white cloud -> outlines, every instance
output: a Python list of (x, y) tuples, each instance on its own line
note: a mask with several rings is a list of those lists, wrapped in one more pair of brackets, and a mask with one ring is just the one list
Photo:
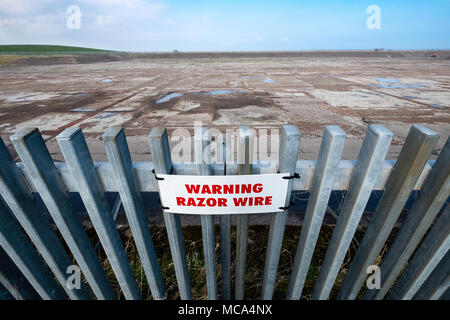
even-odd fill
[[(139, 43), (138, 38), (145, 43), (156, 43), (149, 40), (160, 34), (164, 27), (174, 23), (169, 17), (165, 15), (166, 5), (159, 0), (25, 0), (0, 0), (0, 44), (31, 43), (70, 44), (84, 46), (102, 47), (112, 49), (130, 49), (135, 47), (135, 43)], [(82, 14), (81, 30), (68, 30), (66, 26), (68, 17), (66, 10), (69, 5), (78, 5)]]
[(45, 1), (27, 0), (0, 0), (0, 16), (21, 15), (35, 13), (41, 9), (48, 1), (44, 0)]
[(131, 0), (99, 0), (95, 1), (89, 0), (78, 0), (77, 2), (81, 9), (86, 14), (100, 14), (104, 16), (108, 15), (119, 18), (130, 17), (140, 18), (145, 17), (148, 19), (155, 19), (160, 17), (160, 16), (166, 8), (166, 6), (163, 2), (157, 1)]

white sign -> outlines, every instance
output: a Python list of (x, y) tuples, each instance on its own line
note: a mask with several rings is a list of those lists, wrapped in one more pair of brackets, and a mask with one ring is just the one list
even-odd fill
[(289, 180), (284, 178), (289, 177), (289, 174), (266, 174), (264, 175), (209, 176), (158, 175), (157, 177), (164, 180), (158, 180), (160, 192), (161, 202), (166, 212), (184, 214), (210, 215), (231, 214), (247, 214), (280, 212), (284, 211)]

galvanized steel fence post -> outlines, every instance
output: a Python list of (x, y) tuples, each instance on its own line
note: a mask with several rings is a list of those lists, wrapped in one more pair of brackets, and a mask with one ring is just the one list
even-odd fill
[(117, 298), (96, 254), (76, 212), (72, 207), (69, 195), (66, 191), (52, 159), (46, 147), (42, 137), (37, 128), (26, 128), (19, 131), (10, 138), (28, 173), (32, 180), (54, 221), (84, 274), (97, 298), (103, 300), (105, 299), (112, 300)]
[[(439, 263), (446, 256), (450, 249), (450, 204), (446, 209), (436, 220), (436, 221), (410, 261), (404, 271), (387, 296), (387, 299), (405, 300), (412, 299)], [(449, 273), (449, 267), (448, 265), (444, 272)]]
[(328, 204), (330, 196), (337, 173), (337, 170), (344, 147), (346, 135), (340, 127), (336, 126), (327, 126), (324, 132), (317, 163), (315, 170), (311, 189), (307, 207), (298, 245), (293, 269), (288, 288), (287, 299), (299, 299), (301, 295), (319, 234)]
[[(265, 265), (262, 292), (262, 300), (268, 300), (272, 299), (280, 256), (287, 216), (288, 208), (283, 211), (273, 214), (270, 226)], [(290, 177), (294, 177), (300, 145), (300, 140), (301, 136), (300, 132), (296, 126), (288, 125), (290, 126), (283, 126), (279, 154), (279, 173), (289, 173)], [(290, 179), (285, 203), (285, 207), (289, 207), (291, 199), (293, 179)]]
[(41, 259), (21, 229), (14, 216), (9, 211), (0, 198), (0, 244), (10, 258), (20, 270), (42, 299), (47, 300), (64, 300), (67, 298), (64, 292), (55, 279), (53, 275), (45, 264)]
[[(163, 208), (163, 213), (171, 251), (175, 269), (181, 299), (186, 300), (191, 300), (192, 297), (189, 274), (187, 264), (185, 248), (179, 215), (165, 212)], [(149, 140), (155, 172), (157, 174), (170, 174), (173, 168), (167, 132), (166, 129), (159, 127), (154, 127), (149, 134)]]
[(385, 243), (409, 197), (439, 137), (435, 132), (423, 126), (414, 125), (410, 130), (406, 140), (393, 171), (387, 181), (383, 195), (380, 200), (371, 222), (370, 223), (359, 248), (352, 262), (343, 284), (338, 295), (338, 299), (355, 299), (359, 292), (363, 283), (367, 276), (367, 267), (375, 262)]
[[(201, 215), (202, 234), (203, 246), (205, 261), (206, 278), (207, 282), (208, 298), (211, 300), (217, 300), (217, 281), (215, 247), (215, 234), (214, 230), (215, 222), (215, 215)], [(201, 127), (195, 128), (194, 145), (194, 156), (198, 175), (212, 175), (211, 164), (211, 149), (210, 132), (209, 128)]]
[[(0, 283), (10, 294), (14, 299), (19, 300), (40, 300), (40, 296), (24, 276), (15, 263), (14, 263), (1, 246), (2, 241), (0, 239)], [(0, 224), (6, 223), (5, 219), (1, 219)], [(0, 206), (4, 206), (1, 203)], [(0, 210), (7, 209), (5, 208)]]
[[(236, 261), (235, 284), (235, 299), (240, 300), (244, 299), (245, 289), (245, 277), (247, 257), (248, 233), (248, 215), (238, 215), (236, 218), (237, 223), (236, 246)], [(247, 127), (240, 127), (239, 132), (238, 155), (238, 175), (250, 175), (252, 172), (253, 152), (254, 144), (254, 132)]]
[(450, 253), (448, 250), (447, 253), (443, 259), (439, 263), (433, 271), (428, 278), (414, 296), (413, 299), (418, 300), (437, 300), (443, 298), (446, 291), (450, 289)]
[[(220, 215), (220, 247), (221, 259), (222, 281), (222, 299), (227, 300), (231, 299), (231, 215)], [(227, 142), (228, 136), (224, 134), (220, 136), (221, 141), (223, 146), (222, 149), (222, 157), (224, 168), (223, 174), (226, 175), (227, 159), (230, 152), (228, 149), (229, 144)], [(220, 145), (217, 146), (219, 151)], [(220, 143), (220, 140), (217, 142)]]
[(166, 293), (151, 235), (146, 215), (140, 194), (138, 190), (129, 149), (123, 129), (119, 128), (109, 128), (102, 137), (108, 158), (113, 167), (118, 184), (120, 197), (122, 201), (130, 228), (138, 251), (141, 262), (143, 267), (154, 299), (166, 299)]
[(380, 265), (380, 269), (382, 273), (382, 281), (380, 289), (366, 290), (363, 299), (383, 299), (409, 259), (440, 211), (450, 194), (450, 138), (447, 141), (421, 190), (419, 196), (415, 201), (412, 207), (408, 212), (393, 242), (384, 256)]
[[(450, 295), (449, 251), (450, 247), (450, 205), (439, 215), (450, 194), (450, 138), (446, 143), (433, 167), (428, 160), (438, 139), (438, 134), (422, 126), (412, 127), (396, 163), (384, 160), (393, 134), (382, 126), (370, 125), (367, 131), (357, 162), (340, 161), (345, 142), (345, 133), (338, 126), (327, 126), (324, 132), (317, 163), (297, 160), (301, 135), (296, 126), (283, 126), (282, 131), (278, 167), (263, 168), (262, 164), (253, 162), (255, 133), (247, 127), (240, 127), (237, 165), (230, 163), (228, 173), (246, 175), (256, 172), (289, 173), (290, 177), (284, 211), (272, 215), (268, 239), (261, 299), (272, 299), (292, 190), (310, 190), (310, 195), (287, 293), (287, 299), (300, 299), (332, 190), (347, 190), (312, 296), (313, 299), (328, 299), (372, 190), (385, 190), (338, 295), (339, 299), (356, 299), (366, 276), (366, 268), (375, 262), (413, 190), (422, 188), (380, 264), (381, 289), (366, 290), (363, 299), (447, 299)], [(69, 128), (56, 137), (67, 164), (54, 163), (38, 129), (21, 129), (10, 138), (23, 164), (16, 164), (0, 138), (0, 261), (0, 299), (67, 299), (91, 299), (88, 288), (82, 284), (80, 289), (69, 289), (67, 267), (74, 264), (53, 229), (46, 213), (36, 201), (33, 192), (38, 192), (97, 299), (116, 299), (115, 294), (71, 202), (69, 192), (79, 192), (120, 286), (126, 299), (141, 299), (139, 288), (114, 220), (118, 208), (122, 202), (147, 280), (154, 299), (166, 299), (166, 293), (140, 192), (158, 192), (158, 174), (221, 175), (222, 168), (211, 164), (211, 141), (209, 128), (196, 128), (194, 139), (194, 162), (186, 165), (172, 164), (167, 130), (154, 127), (148, 137), (154, 163), (133, 163), (123, 129), (110, 127), (102, 137), (109, 163), (94, 164), (80, 128)], [(192, 299), (186, 253), (179, 214), (166, 213), (162, 208), (181, 299)], [(215, 215), (201, 215), (208, 299), (218, 299), (218, 291), (215, 247)], [(237, 215), (235, 300), (244, 300), (248, 236), (248, 215)], [(222, 270), (222, 298), (231, 299), (231, 215), (221, 215), (220, 220), (220, 243)], [(224, 159), (223, 174), (227, 175), (227, 158), (234, 151), (222, 141), (216, 150), (216, 156)], [(104, 191), (119, 192), (114, 211), (110, 207)], [(27, 235), (37, 250), (30, 244)]]
[(367, 130), (359, 155), (355, 169), (352, 175), (349, 187), (337, 221), (335, 229), (326, 252), (325, 258), (321, 267), (319, 277), (314, 288), (312, 298), (315, 299), (326, 300), (328, 298), (343, 261), (365, 208), (368, 200), (375, 184), (379, 178), (379, 173), (388, 150), (392, 139), (392, 133), (382, 126), (376, 125), (371, 125)]
[(71, 173), (75, 180), (81, 197), (100, 240), (124, 295), (126, 299), (130, 300), (141, 299), (141, 295), (133, 272), (111, 212), (111, 208), (107, 200), (101, 183), (98, 177), (90, 154), (83, 135), (80, 129), (76, 128), (68, 128), (57, 136), (57, 141)]
[(70, 289), (66, 284), (69, 276), (66, 272), (68, 267), (73, 264), (59, 239), (53, 229), (45, 214), (37, 204), (30, 190), (28, 183), (13, 160), (2, 140), (0, 138), (0, 194), (41, 254), (70, 298), (75, 300), (82, 299), (90, 299), (91, 295), (83, 283), (79, 289)]

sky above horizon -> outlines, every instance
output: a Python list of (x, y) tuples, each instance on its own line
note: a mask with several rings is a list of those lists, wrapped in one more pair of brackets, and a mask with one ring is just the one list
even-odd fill
[[(271, 50), (369, 50), (380, 48), (398, 50), (419, 49), (450, 49), (450, 0), (419, 1), (415, 0), (380, 1), (376, 0), (367, 1), (361, 0), (296, 1), (284, 0), (273, 1), (259, 0), (238, 1), (202, 0), (47, 0), (0, 0), (0, 44), (46, 44), (78, 46), (127, 51), (238, 51)], [(373, 5), (379, 8), (379, 15), (375, 16), (375, 12), (366, 10)], [(374, 21), (379, 22), (378, 27), (374, 27)]]

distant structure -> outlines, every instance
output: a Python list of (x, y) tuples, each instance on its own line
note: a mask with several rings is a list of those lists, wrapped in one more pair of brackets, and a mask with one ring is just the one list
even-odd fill
[(373, 50), (376, 52), (383, 52), (384, 50), (384, 48), (377, 48)]

